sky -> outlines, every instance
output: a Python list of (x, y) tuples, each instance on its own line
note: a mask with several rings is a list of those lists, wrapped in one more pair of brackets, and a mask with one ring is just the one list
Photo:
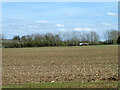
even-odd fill
[(101, 39), (103, 39), (103, 33), (109, 30), (113, 29), (118, 30), (118, 3), (116, 2), (5, 2), (3, 3), (2, 4), (2, 34), (3, 34), (5, 38), (10, 39), (14, 36), (17, 35), (21, 36), (25, 35), (38, 34), (36, 33), (42, 34), (50, 32), (50, 33), (65, 32), (69, 32), (73, 31), (80, 32), (89, 32), (93, 31), (97, 32), (100, 36)]

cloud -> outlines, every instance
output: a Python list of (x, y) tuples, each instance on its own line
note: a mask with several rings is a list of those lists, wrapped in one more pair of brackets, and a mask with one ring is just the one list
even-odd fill
[(34, 28), (38, 28), (38, 26), (36, 25), (27, 25), (27, 28), (32, 28), (30, 29)]
[(73, 15), (68, 13), (67, 12), (66, 16), (73, 17)]
[(56, 24), (58, 28), (59, 27), (64, 27), (64, 25), (60, 24)]
[(76, 28), (73, 30), (78, 31), (82, 31), (84, 29), (80, 28)]
[(63, 29), (57, 29), (61, 31), (66, 31), (66, 30), (62, 28)]
[(37, 20), (36, 23), (48, 23), (48, 21), (41, 20)]
[(82, 28), (76, 27), (78, 28), (74, 28), (75, 31), (91, 31), (91, 28)]
[(95, 31), (98, 29), (93, 29)]
[(114, 16), (116, 16), (116, 13), (112, 13), (108, 12), (107, 15)]
[(110, 26), (111, 24), (103, 22), (102, 24), (106, 26)]

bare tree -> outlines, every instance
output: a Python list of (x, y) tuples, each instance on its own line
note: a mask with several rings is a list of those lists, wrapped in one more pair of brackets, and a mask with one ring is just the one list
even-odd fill
[(118, 33), (120, 33), (116, 30), (112, 29), (108, 31), (106, 31), (105, 35), (107, 43), (116, 44), (117, 44)]

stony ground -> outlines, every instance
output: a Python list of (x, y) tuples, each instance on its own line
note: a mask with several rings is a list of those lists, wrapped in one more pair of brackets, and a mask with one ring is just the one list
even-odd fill
[(6, 86), (11, 83), (30, 83), (49, 82), (53, 82), (51, 81), (58, 82), (85, 82), (104, 81), (117, 81), (118, 77), (118, 47), (116, 46), (78, 46), (76, 47), (50, 47), (30, 48), (17, 48), (5, 49), (5, 47), (2, 51), (3, 53), (2, 57), (2, 61), (3, 65), (2, 70), (3, 75), (2, 76), (2, 82), (4, 86)]

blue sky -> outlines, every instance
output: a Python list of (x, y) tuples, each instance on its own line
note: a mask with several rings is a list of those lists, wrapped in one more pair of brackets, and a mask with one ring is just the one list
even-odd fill
[(3, 19), (2, 26), (2, 33), (4, 34), (5, 38), (8, 38), (9, 39), (16, 35), (20, 35), (20, 36), (24, 35), (37, 33), (41, 34), (49, 32), (53, 33), (60, 32), (66, 32), (75, 31), (80, 32), (84, 31), (87, 32), (94, 31), (98, 33), (101, 37), (102, 40), (103, 38), (103, 32), (113, 29), (118, 29), (118, 6), (117, 2), (15, 2), (5, 2), (3, 3), (2, 4), (2, 21)]

